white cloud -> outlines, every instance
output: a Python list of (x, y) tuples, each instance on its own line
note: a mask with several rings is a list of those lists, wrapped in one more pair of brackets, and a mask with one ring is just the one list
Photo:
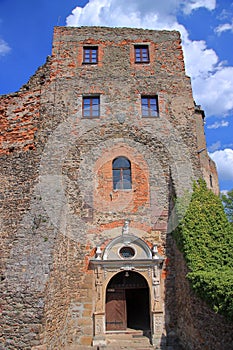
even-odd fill
[(218, 173), (220, 178), (223, 180), (232, 180), (233, 178), (233, 149), (227, 148), (223, 150), (218, 150), (214, 152), (209, 154), (211, 158), (215, 161), (217, 168)]
[(212, 115), (221, 116), (226, 116), (232, 112), (233, 108), (233, 67), (227, 66), (220, 62), (215, 50), (207, 47), (205, 40), (195, 41), (191, 41), (186, 29), (182, 24), (178, 23), (177, 17), (178, 13), (190, 14), (193, 11), (202, 7), (212, 11), (216, 6), (216, 0), (170, 0), (162, 1), (140, 0), (127, 0), (127, 7), (124, 0), (89, 0), (85, 7), (77, 7), (73, 10), (71, 15), (67, 17), (67, 26), (80, 26), (91, 25), (117, 27), (133, 27), (153, 29), (158, 29), (177, 30), (181, 32), (184, 54), (187, 75), (191, 76), (194, 96), (196, 103), (201, 104), (206, 113), (207, 117)]
[(72, 14), (67, 17), (67, 26), (73, 26), (92, 25), (115, 26), (140, 27), (153, 29), (167, 27), (176, 22), (176, 15), (178, 11), (182, 11), (187, 14), (199, 8), (204, 7), (209, 10), (213, 10), (216, 4), (215, 0), (175, 0), (157, 1), (157, 2), (149, 0), (127, 0), (127, 6), (125, 6), (125, 0), (91, 0), (82, 8), (77, 6), (72, 12)]
[[(173, 23), (175, 19), (174, 14), (178, 6), (183, 1), (169, 0), (156, 4), (150, 0), (127, 0), (127, 6), (125, 6), (125, 1), (121, 0), (90, 0), (84, 8), (77, 7), (73, 10), (71, 15), (67, 17), (67, 25), (72, 26), (93, 25), (117, 27), (126, 26), (126, 27), (153, 28), (158, 27), (163, 28), (163, 27)], [(157, 17), (161, 14), (160, 18)]]
[(204, 75), (195, 77), (192, 80), (192, 84), (196, 101), (201, 104), (204, 108), (207, 116), (215, 115), (218, 116), (226, 116), (233, 112), (233, 67), (221, 67), (221, 66), (216, 69), (218, 70), (212, 72), (205, 77)]
[(224, 120), (222, 120), (218, 122), (217, 120), (215, 123), (214, 123), (210, 125), (207, 125), (207, 129), (217, 129), (223, 127), (227, 127), (229, 126), (229, 122)]
[(208, 147), (209, 152), (213, 152), (220, 149), (221, 147), (221, 141), (218, 141), (212, 144), (212, 145)]
[(192, 41), (187, 38), (183, 38), (183, 47), (185, 59), (186, 69), (187, 74), (193, 78), (193, 79), (198, 78), (202, 79), (208, 77), (210, 73), (214, 70), (216, 65), (218, 62), (218, 57), (213, 49), (208, 49), (205, 41), (201, 40), (202, 41)]
[(221, 190), (221, 192), (220, 190), (221, 194), (226, 195), (228, 194), (228, 190)]
[(194, 10), (198, 9), (199, 8), (204, 7), (208, 9), (209, 10), (214, 10), (216, 6), (216, 1), (214, 0), (192, 0), (194, 1), (189, 1), (185, 2), (185, 13), (189, 14), (190, 13)]
[(223, 32), (231, 30), (229, 31), (233, 32), (233, 20), (232, 23), (227, 23), (219, 25), (215, 30), (215, 32), (219, 34), (219, 35)]
[(9, 46), (4, 40), (0, 38), (0, 56), (3, 56), (10, 52), (11, 48)]
[(217, 17), (217, 19), (223, 21), (223, 20), (226, 21), (230, 18), (232, 18), (232, 12), (230, 6), (229, 9), (224, 8), (221, 12)]

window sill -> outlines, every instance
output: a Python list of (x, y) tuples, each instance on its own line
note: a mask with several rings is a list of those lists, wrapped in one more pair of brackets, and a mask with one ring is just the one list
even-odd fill
[(133, 63), (138, 64), (149, 64), (151, 62), (149, 61), (144, 61), (136, 62), (136, 61)]
[(95, 119), (99, 119), (102, 117), (98, 116), (93, 117), (95, 116), (82, 116), (82, 119), (86, 119), (90, 120)]
[(142, 116), (142, 119), (157, 119), (160, 117), (158, 116), (148, 116), (150, 117), (146, 116), (147, 117)]
[(82, 65), (98, 65), (98, 62), (82, 62)]

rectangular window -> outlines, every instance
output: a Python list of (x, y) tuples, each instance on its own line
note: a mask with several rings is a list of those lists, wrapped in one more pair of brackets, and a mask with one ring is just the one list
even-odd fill
[(142, 113), (142, 117), (158, 117), (159, 113), (158, 108), (158, 97), (156, 96), (142, 96), (141, 99)]
[(147, 45), (135, 45), (134, 50), (135, 48), (135, 63), (149, 63), (149, 46)]
[(94, 64), (98, 63), (98, 47), (92, 47), (88, 46), (83, 48), (83, 63), (88, 64)]
[(83, 97), (83, 107), (82, 105), (83, 113), (83, 118), (98, 118), (100, 115), (100, 97), (98, 96), (85, 96), (87, 97)]

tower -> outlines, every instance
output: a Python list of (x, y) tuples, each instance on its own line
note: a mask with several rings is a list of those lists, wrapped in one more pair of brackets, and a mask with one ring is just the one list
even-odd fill
[[(190, 80), (186, 75), (179, 33), (175, 31), (159, 31), (123, 28), (85, 27), (77, 28), (55, 27), (52, 55), (19, 92), (1, 97), (4, 120), (2, 149), (3, 159), (3, 182), (5, 197), (5, 213), (3, 245), (4, 257), (3, 269), (5, 324), (10, 335), (3, 338), (6, 348), (38, 348), (44, 344), (49, 349), (63, 349), (69, 344), (80, 346), (106, 346), (108, 334), (125, 333), (130, 329), (146, 331), (153, 346), (162, 349), (169, 334), (176, 331), (176, 312), (174, 288), (177, 267), (168, 263), (174, 253), (171, 232), (178, 223), (174, 220), (175, 198), (185, 197), (192, 188), (193, 181), (201, 177), (205, 178), (209, 186), (218, 191), (217, 173), (207, 155), (203, 127), (203, 112), (194, 104)], [(13, 315), (11, 305), (18, 310)]]

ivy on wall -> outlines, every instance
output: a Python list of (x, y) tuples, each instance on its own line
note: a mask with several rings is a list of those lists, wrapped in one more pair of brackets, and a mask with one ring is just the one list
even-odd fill
[(199, 183), (194, 183), (193, 192), (189, 206), (184, 217), (174, 231), (173, 234), (179, 248), (183, 252), (189, 271), (187, 276), (195, 292), (210, 305), (215, 312), (222, 314), (233, 321), (233, 229), (227, 218), (220, 198), (208, 189), (203, 179), (197, 182)]

